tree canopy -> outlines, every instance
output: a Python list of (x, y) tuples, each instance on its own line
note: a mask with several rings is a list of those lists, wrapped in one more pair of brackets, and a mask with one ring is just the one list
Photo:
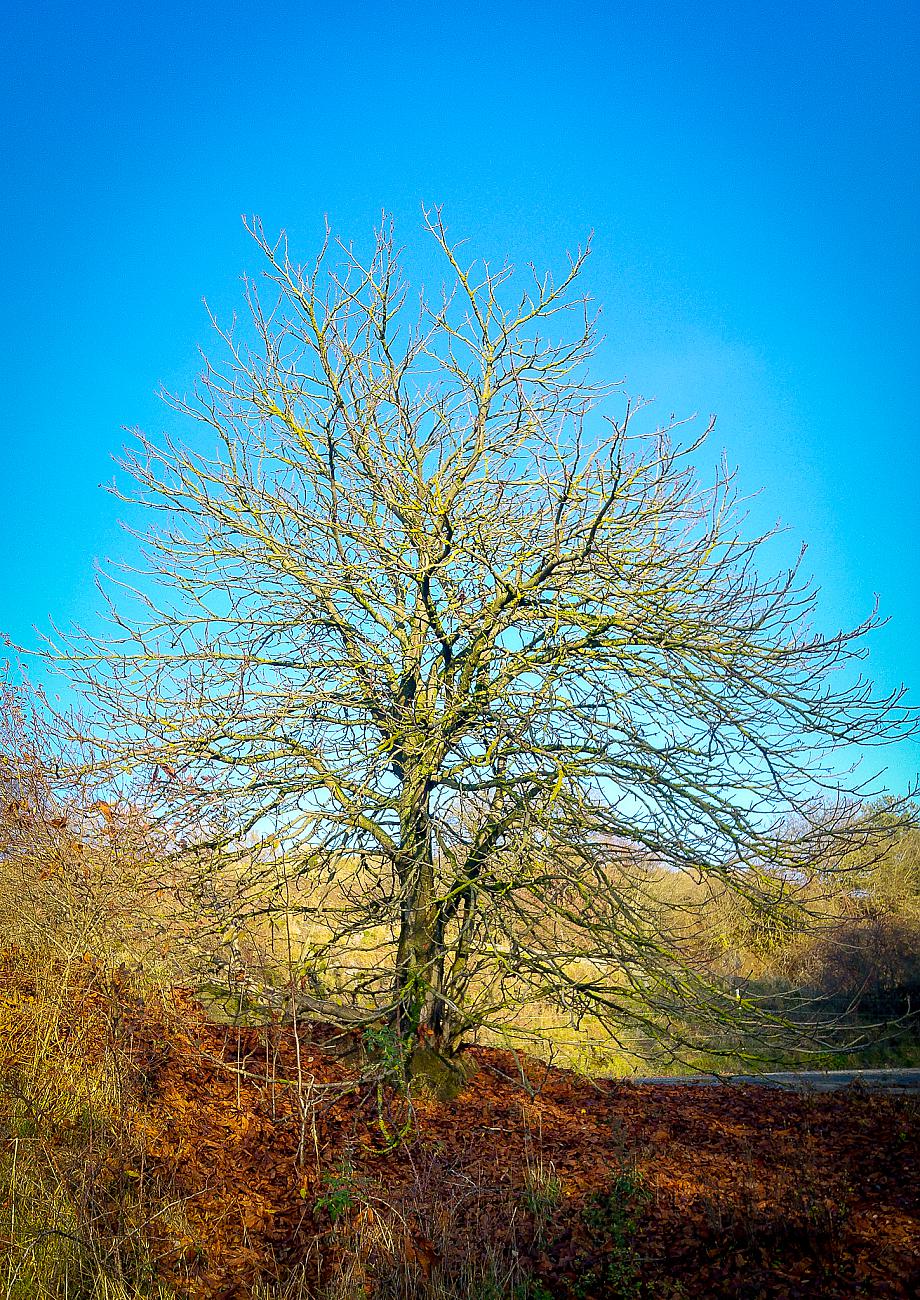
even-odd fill
[(145, 782), (145, 804), (169, 829), (176, 851), (202, 864), (237, 857), (253, 908), (301, 908), (310, 927), (313, 973), (337, 969), (331, 986), (317, 976), (305, 1004), (346, 1020), (388, 1025), (410, 1047), (422, 1039), (448, 1056), (469, 1036), (538, 1002), (611, 1028), (638, 1022), (651, 1034), (677, 1033), (675, 1007), (716, 1019), (746, 1014), (694, 964), (689, 921), (684, 938), (662, 928), (649, 880), (661, 870), (695, 872), (767, 908), (816, 857), (853, 847), (845, 765), (852, 746), (882, 744), (914, 724), (899, 692), (880, 696), (855, 668), (874, 620), (828, 636), (812, 626), (818, 592), (799, 569), (762, 573), (765, 536), (749, 536), (733, 476), (722, 463), (707, 481), (694, 468), (714, 423), (656, 422), (646, 404), (589, 377), (596, 321), (577, 284), (587, 253), (579, 250), (559, 277), (471, 263), (435, 211), (426, 218), (447, 283), (439, 295), (411, 298), (390, 226), (381, 227), (368, 260), (329, 237), (309, 265), (250, 223), (265, 271), (246, 283), (246, 324), (218, 330), (221, 355), (207, 360), (196, 392), (168, 400), (199, 429), (187, 438), (141, 436), (124, 463), (148, 512), (152, 578), (127, 575), (108, 589), (114, 630), (106, 639), (78, 638), (63, 652), (90, 700), (108, 764)]

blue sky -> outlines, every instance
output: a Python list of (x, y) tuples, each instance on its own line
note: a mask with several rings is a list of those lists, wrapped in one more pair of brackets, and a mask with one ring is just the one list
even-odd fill
[[(0, 628), (28, 646), (48, 621), (93, 620), (93, 559), (125, 553), (117, 502), (101, 490), (129, 425), (155, 433), (169, 422), (156, 397), (157, 386), (187, 387), (208, 332), (202, 297), (225, 315), (238, 303), (240, 272), (259, 268), (239, 214), (258, 212), (270, 229), (284, 225), (305, 257), (315, 249), (325, 213), (342, 235), (364, 241), (383, 207), (395, 214), (401, 240), (415, 248), (421, 239), (420, 203), (442, 203), (451, 228), (479, 254), (554, 265), (593, 228), (596, 246), (584, 283), (605, 311), (597, 377), (627, 376), (628, 391), (658, 397), (663, 413), (719, 413), (712, 458), (724, 447), (746, 491), (759, 490), (753, 522), (785, 521), (789, 548), (809, 542), (806, 566), (823, 588), (822, 627), (850, 625), (869, 612), (876, 591), (890, 623), (873, 636), (868, 670), (886, 690), (905, 680), (920, 703), (918, 348), (920, 107), (916, 76), (920, 11), (914, 3), (579, 4), (248, 4), (36, 3), (7, 14), (0, 86), (4, 307), (1, 319), (6, 487), (0, 521)], [(920, 742), (908, 741), (888, 753), (890, 786), (900, 790), (920, 769)]]

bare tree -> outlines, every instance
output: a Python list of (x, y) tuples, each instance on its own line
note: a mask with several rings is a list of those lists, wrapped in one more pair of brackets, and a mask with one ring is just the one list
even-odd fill
[(200, 861), (236, 856), (252, 910), (304, 909), (311, 985), (301, 1002), (344, 1021), (387, 1024), (410, 1049), (422, 1039), (447, 1056), (481, 1026), (502, 1023), (535, 1001), (610, 1028), (638, 1022), (652, 1035), (676, 1034), (689, 1013), (720, 1022), (757, 1015), (751, 1003), (722, 996), (661, 918), (649, 881), (664, 868), (707, 875), (765, 907), (848, 825), (838, 756), (852, 745), (883, 743), (914, 724), (899, 692), (879, 698), (853, 668), (874, 620), (828, 637), (810, 627), (817, 592), (798, 567), (764, 578), (755, 565), (765, 537), (747, 537), (732, 475), (723, 465), (703, 484), (692, 467), (710, 426), (685, 438), (680, 421), (653, 428), (643, 402), (587, 381), (595, 321), (574, 287), (587, 253), (580, 250), (559, 279), (467, 264), (436, 212), (425, 217), (449, 279), (442, 295), (411, 310), (390, 227), (381, 228), (369, 262), (328, 237), (316, 261), (304, 268), (254, 220), (248, 227), (266, 263), (262, 281), (246, 280), (247, 328), (220, 329), (222, 360), (208, 360), (194, 396), (167, 400), (204, 428), (192, 443), (143, 437), (125, 462), (149, 511), (152, 577), (125, 576), (107, 589), (116, 632), (103, 642), (84, 636), (63, 652), (94, 706), (108, 759), (122, 772), (147, 775), (147, 801)]

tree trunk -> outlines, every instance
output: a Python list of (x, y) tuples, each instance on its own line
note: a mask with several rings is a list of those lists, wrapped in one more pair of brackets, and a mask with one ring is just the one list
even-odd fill
[(430, 784), (426, 779), (413, 786), (407, 779), (405, 786), (405, 802), (401, 823), (400, 853), (396, 863), (396, 870), (402, 892), (400, 931), (397, 952), (394, 992), (396, 1004), (395, 1029), (403, 1045), (408, 1074), (412, 1073), (411, 1063), (422, 1043), (440, 1054), (446, 1046), (447, 1008), (441, 996), (443, 973), (443, 941), (440, 911), (437, 903), (431, 818), (429, 806)]

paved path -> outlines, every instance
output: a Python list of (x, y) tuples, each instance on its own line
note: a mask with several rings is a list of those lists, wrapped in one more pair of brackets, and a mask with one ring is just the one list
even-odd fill
[(920, 1092), (920, 1068), (900, 1069), (870, 1069), (847, 1071), (803, 1072), (770, 1072), (759, 1074), (720, 1076), (711, 1075), (622, 1078), (617, 1082), (625, 1083), (681, 1087), (710, 1087), (730, 1084), (743, 1084), (795, 1091), (832, 1091), (853, 1087), (874, 1091), (899, 1092)]

